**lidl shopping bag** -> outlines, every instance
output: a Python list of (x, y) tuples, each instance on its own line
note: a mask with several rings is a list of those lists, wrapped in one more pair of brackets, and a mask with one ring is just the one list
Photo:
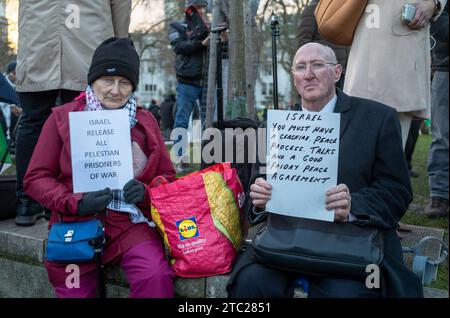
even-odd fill
[(242, 207), (244, 202), (244, 192), (235, 169), (231, 168), (229, 163), (221, 163), (188, 175), (169, 184), (162, 184), (150, 190), (152, 218), (159, 230), (170, 253), (170, 262), (177, 276), (186, 277), (202, 277), (223, 274), (230, 271), (243, 237), (242, 225), (243, 221)]

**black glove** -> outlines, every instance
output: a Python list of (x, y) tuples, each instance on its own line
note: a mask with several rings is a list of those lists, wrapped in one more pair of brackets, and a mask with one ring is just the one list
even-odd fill
[(132, 179), (128, 182), (127, 182), (123, 189), (125, 202), (132, 204), (140, 203), (140, 202), (144, 201), (145, 197), (145, 187), (143, 183), (135, 179)]
[(86, 216), (95, 214), (100, 213), (104, 211), (106, 207), (112, 199), (112, 191), (108, 188), (104, 188), (106, 189), (97, 191), (84, 193), (82, 199), (79, 201), (77, 214), (81, 216)]

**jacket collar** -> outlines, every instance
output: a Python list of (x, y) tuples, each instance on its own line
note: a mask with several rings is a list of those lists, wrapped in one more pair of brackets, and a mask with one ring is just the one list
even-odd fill
[(340, 113), (341, 115), (340, 130), (340, 137), (342, 138), (343, 135), (349, 123), (350, 119), (350, 112), (349, 114), (350, 106), (350, 100), (349, 96), (344, 93), (338, 88), (336, 88), (337, 97), (338, 97), (336, 104), (336, 106), (334, 112), (336, 113)]

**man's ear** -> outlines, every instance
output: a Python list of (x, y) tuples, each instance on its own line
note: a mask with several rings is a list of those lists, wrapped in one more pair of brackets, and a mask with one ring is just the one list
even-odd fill
[(342, 73), (342, 66), (341, 64), (337, 64), (334, 71), (334, 75), (335, 83), (336, 83), (340, 80)]

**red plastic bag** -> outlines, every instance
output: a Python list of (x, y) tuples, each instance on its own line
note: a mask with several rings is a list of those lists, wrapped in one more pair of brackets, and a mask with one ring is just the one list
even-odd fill
[(172, 265), (176, 275), (183, 277), (202, 277), (223, 274), (230, 271), (243, 237), (242, 225), (243, 221), (242, 207), (245, 199), (245, 195), (235, 169), (230, 167), (230, 163), (221, 163), (183, 177), (169, 184), (162, 184), (150, 190), (152, 218), (159, 230), (169, 251)]

